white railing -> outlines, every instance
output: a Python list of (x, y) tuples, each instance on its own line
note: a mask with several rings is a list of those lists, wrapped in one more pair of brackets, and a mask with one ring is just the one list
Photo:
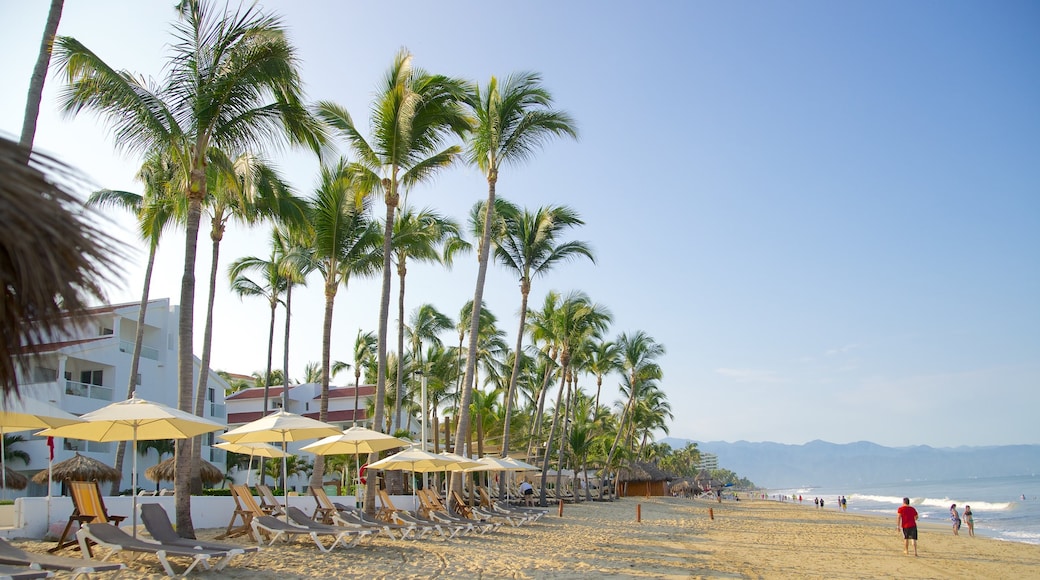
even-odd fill
[(109, 401), (113, 401), (113, 388), (66, 380), (65, 383), (65, 394), (100, 400)]
[(63, 445), (64, 450), (99, 453), (109, 453), (113, 451), (112, 443), (108, 442), (96, 442), (65, 438)]
[[(159, 357), (159, 353), (158, 349), (148, 346), (142, 345), (140, 357), (158, 361)], [(134, 350), (134, 342), (130, 341), (121, 340), (119, 348), (121, 352), (132, 354)]]
[(223, 467), (226, 461), (226, 451), (222, 449), (215, 448), (211, 448), (209, 454), (209, 461), (214, 464), (220, 467)]
[(214, 403), (209, 403), (209, 412), (211, 417), (226, 420), (226, 405), (222, 404)]

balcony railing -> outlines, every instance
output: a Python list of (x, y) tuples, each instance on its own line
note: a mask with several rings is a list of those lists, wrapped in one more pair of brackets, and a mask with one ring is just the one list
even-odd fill
[(222, 467), (226, 461), (226, 451), (222, 449), (215, 448), (211, 448), (209, 452), (209, 461), (214, 464)]
[(209, 412), (212, 417), (224, 420), (226, 420), (226, 405), (222, 404), (214, 403), (209, 403)]
[(109, 401), (113, 401), (113, 388), (66, 380), (65, 383), (65, 393), (69, 395), (77, 396), (99, 400)]
[(71, 451), (81, 451), (99, 453), (108, 453), (114, 451), (111, 442), (95, 442), (83, 440), (70, 439), (66, 438), (63, 444), (63, 449)]
[[(158, 349), (148, 346), (142, 345), (141, 352), (141, 357), (153, 360), (159, 360), (159, 353)], [(134, 342), (122, 340), (120, 343), (120, 351), (125, 353), (132, 354), (134, 350)]]

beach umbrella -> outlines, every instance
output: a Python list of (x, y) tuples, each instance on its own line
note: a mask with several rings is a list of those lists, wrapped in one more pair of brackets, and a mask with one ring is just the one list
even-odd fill
[[(138, 440), (184, 439), (223, 429), (225, 425), (157, 403), (137, 398), (135, 394), (129, 399), (111, 404), (80, 416), (83, 423), (48, 429), (36, 434), (41, 436), (62, 437), (102, 442), (131, 441), (134, 450)], [(133, 453), (132, 482), (133, 495), (132, 525), (133, 533), (136, 538), (137, 492), (137, 453)]]
[(402, 447), (409, 444), (406, 440), (363, 427), (354, 425), (338, 434), (329, 436), (301, 448), (302, 450), (318, 455), (332, 455), (349, 454), (355, 456), (356, 470), (360, 473), (360, 465), (359, 454), (364, 453), (373, 453)]
[(3, 466), (4, 475), (3, 476), (3, 485), (5, 489), (13, 489), (18, 490), (25, 489), (28, 485), (28, 478), (21, 474), (12, 470), (8, 466)]
[(213, 446), (231, 452), (245, 455), (248, 454), (250, 458), (247, 470), (247, 479), (246, 484), (249, 485), (251, 477), (252, 461), (254, 456), (266, 458), (281, 458), (290, 455), (284, 451), (268, 443), (259, 442), (241, 443), (222, 442)]
[(502, 461), (513, 466), (512, 471), (540, 471), (540, 468), (536, 466), (521, 460), (508, 457), (504, 457)]
[[(266, 416), (231, 430), (218, 437), (233, 443), (247, 443), (281, 441), (283, 448), (287, 442), (318, 438), (341, 434), (341, 429), (333, 425), (281, 410), (279, 410)], [(283, 455), (282, 459), (283, 473), (283, 478), (287, 471), (287, 460)], [(286, 507), (288, 504), (288, 490), (285, 484), (284, 489)], [(288, 514), (285, 519), (288, 523)]]
[(445, 452), (438, 454), (450, 461), (444, 468), (447, 471), (465, 471), (477, 468), (483, 467), (485, 464), (477, 460), (471, 459), (467, 457), (453, 453)]
[(106, 481), (113, 482), (119, 479), (121, 475), (116, 469), (96, 459), (76, 453), (72, 458), (54, 464), (52, 468), (38, 472), (31, 478), (34, 482), (45, 485), (50, 477), (61, 482), (72, 481)]
[[(175, 458), (170, 458), (146, 469), (145, 476), (152, 481), (174, 481), (175, 477)], [(201, 460), (200, 467), (200, 477), (203, 483), (212, 484), (220, 483), (224, 478), (224, 472), (211, 463), (205, 460)]]
[[(0, 462), (3, 468), (3, 479), (0, 484), (5, 490), (9, 488), (6, 479), (8, 471), (6, 467), (6, 451), (3, 436), (8, 433), (27, 430), (62, 426), (80, 423), (80, 419), (46, 402), (31, 398), (16, 398), (4, 396), (0, 401)], [(9, 486), (13, 489), (24, 489), (24, 487)]]
[[(446, 466), (451, 465), (453, 461), (443, 456), (415, 448), (410, 448), (368, 465), (369, 469), (390, 470), (403, 470), (415, 473), (423, 473), (444, 470)], [(413, 505), (415, 501), (415, 491), (413, 485)]]

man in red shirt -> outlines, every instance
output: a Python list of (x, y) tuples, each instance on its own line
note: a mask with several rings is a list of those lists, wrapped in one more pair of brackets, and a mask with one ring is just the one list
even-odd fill
[(912, 540), (913, 543), (915, 558), (917, 555), (917, 541), (918, 537), (917, 524), (918, 514), (917, 510), (910, 505), (910, 499), (904, 496), (903, 501), (903, 505), (898, 508), (897, 513), (897, 524), (903, 535), (904, 539), (904, 554), (908, 554), (909, 545)]

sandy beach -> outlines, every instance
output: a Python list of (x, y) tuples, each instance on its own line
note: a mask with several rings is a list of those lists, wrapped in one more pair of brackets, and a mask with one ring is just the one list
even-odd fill
[[(615, 502), (565, 505), (562, 519), (553, 511), (539, 522), (482, 535), (455, 539), (396, 542), (381, 538), (325, 555), (303, 540), (264, 549), (248, 566), (231, 566), (220, 574), (230, 578), (336, 578), (355, 574), (378, 578), (472, 577), (477, 578), (735, 578), (1040, 578), (1040, 546), (953, 535), (945, 525), (927, 524), (921, 528), (918, 557), (902, 555), (903, 540), (892, 519), (762, 500), (718, 503), (670, 498), (630, 498)], [(161, 569), (153, 558), (142, 558), (119, 577), (124, 578), (161, 578)], [(20, 540), (21, 547), (42, 552), (52, 544)], [(213, 538), (220, 530), (202, 530), (199, 537)], [(637, 504), (643, 521), (636, 523)]]

